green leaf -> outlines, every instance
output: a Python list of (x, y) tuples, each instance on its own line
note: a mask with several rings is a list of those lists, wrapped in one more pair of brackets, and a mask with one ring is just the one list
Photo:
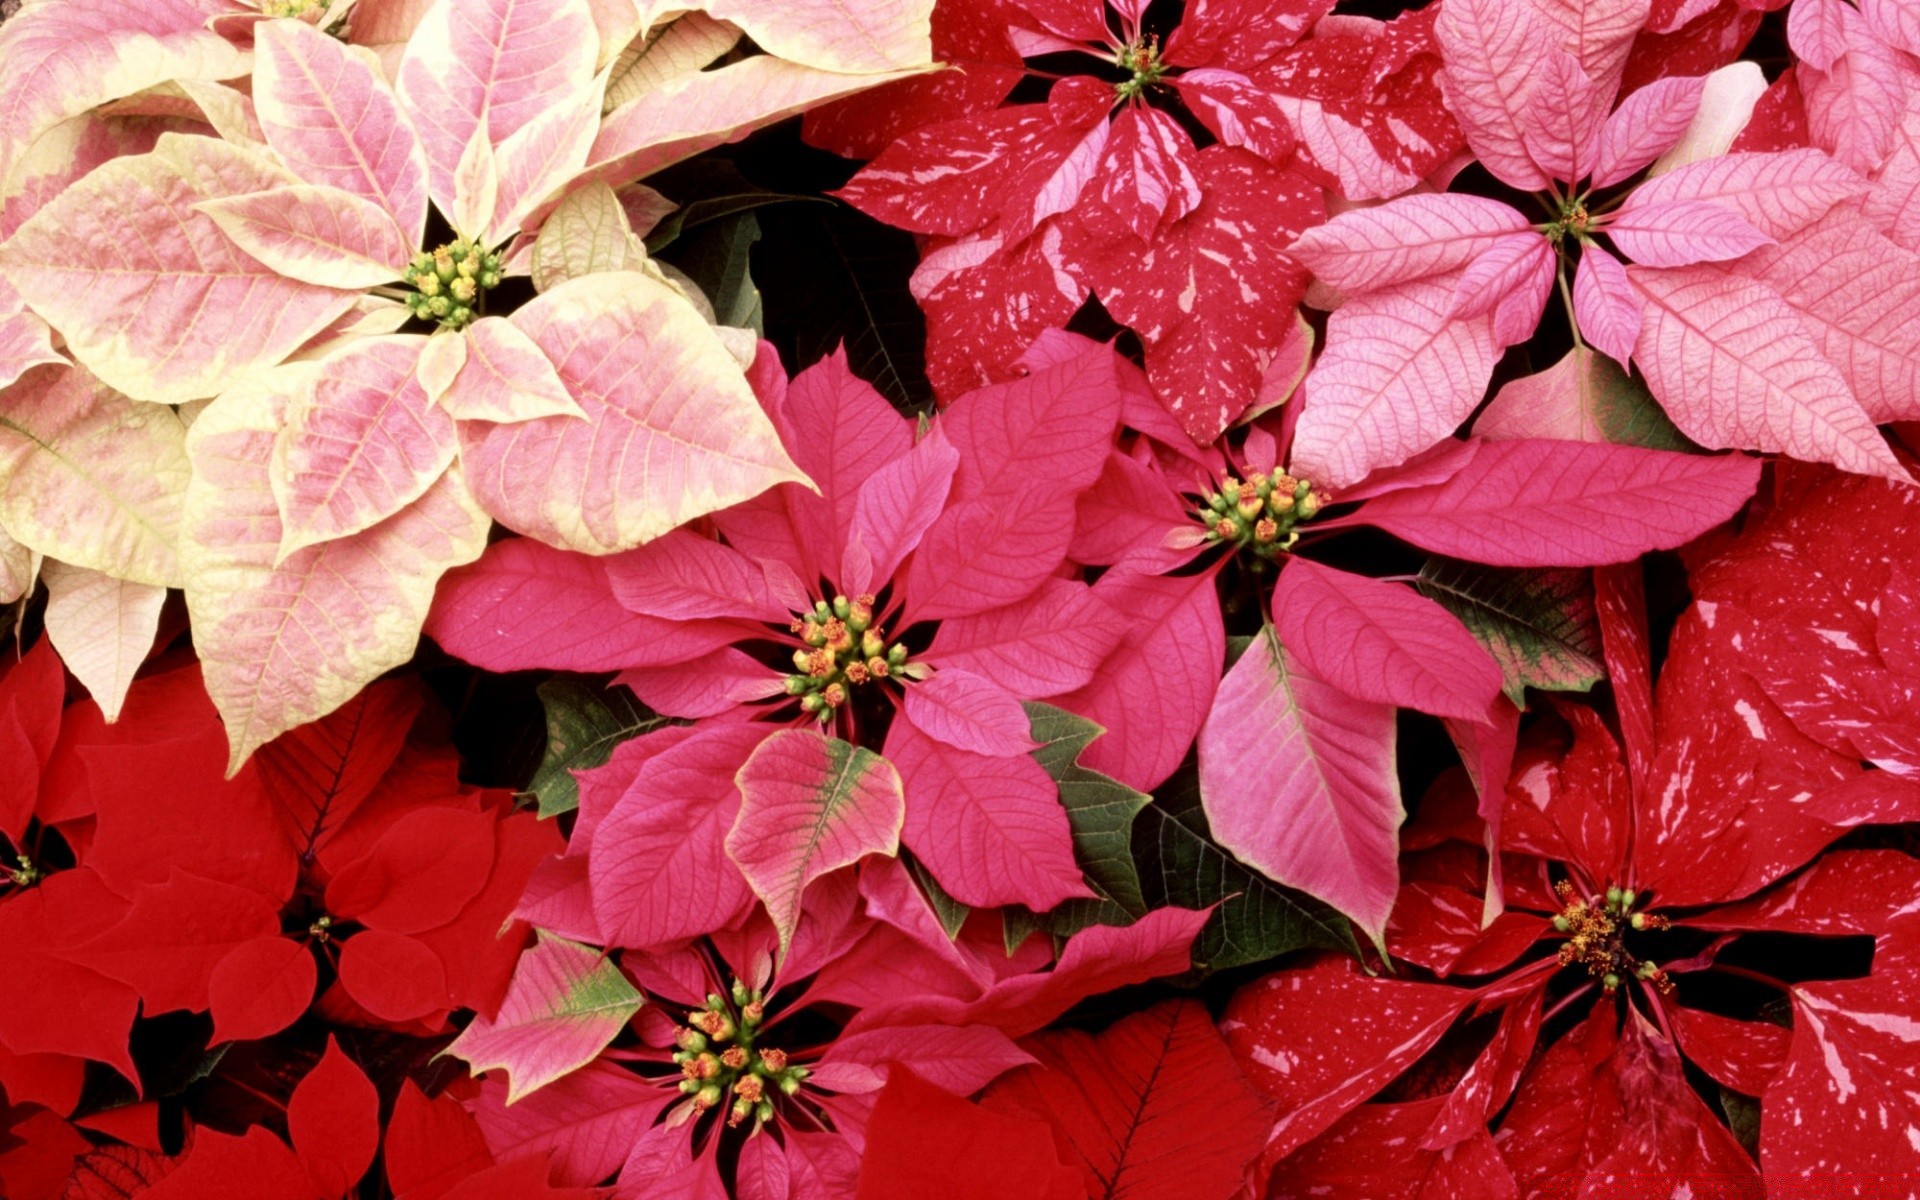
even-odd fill
[(557, 677), (540, 684), (537, 691), (546, 715), (547, 749), (525, 792), (535, 797), (541, 817), (551, 817), (574, 810), (579, 804), (578, 784), (571, 772), (605, 765), (617, 744), (672, 723), (642, 706), (625, 687), (596, 688), (575, 678)]
[(1195, 940), (1192, 951), (1194, 968), (1203, 973), (1260, 962), (1300, 949), (1319, 948), (1360, 955), (1360, 947), (1347, 920), (1329, 906), (1278, 885), (1247, 868), (1211, 839), (1199, 794), (1197, 774), (1191, 760), (1158, 791), (1135, 825), (1133, 844), (1147, 900), (1152, 907), (1217, 908)]
[(1032, 737), (1040, 746), (1031, 754), (1057, 783), (1061, 801), (1069, 817), (1076, 861), (1097, 897), (1069, 901), (1037, 919), (1038, 926), (1063, 937), (1095, 924), (1128, 925), (1148, 911), (1131, 849), (1134, 820), (1152, 798), (1103, 774), (1078, 765), (1078, 756), (1106, 730), (1090, 720), (1042, 702), (1025, 703)]
[(761, 227), (753, 213), (746, 212), (724, 221), (704, 225), (684, 236), (664, 259), (694, 282), (713, 306), (715, 323), (764, 332), (763, 300), (750, 271), (752, 247), (761, 239)]
[(1676, 428), (1645, 386), (1607, 356), (1585, 347), (1575, 347), (1553, 366), (1504, 385), (1475, 423), (1474, 433), (1491, 437), (1550, 437), (1680, 451), (1699, 449)]
[(1497, 568), (1435, 557), (1428, 560), (1415, 582), (1419, 592), (1447, 607), (1487, 649), (1502, 670), (1505, 691), (1516, 706), (1524, 708), (1524, 689), (1529, 686), (1548, 691), (1588, 691), (1605, 673), (1590, 573), (1584, 570), (1525, 570)]
[(831, 204), (823, 197), (772, 191), (752, 183), (731, 163), (718, 159), (693, 161), (676, 168), (668, 178), (649, 180), (683, 205), (648, 232), (645, 241), (647, 252), (657, 254), (695, 229), (771, 205), (788, 203)]
[(926, 899), (949, 940), (956, 939), (971, 911), (969, 906), (955, 899), (942, 888), (929, 870), (913, 856), (903, 850), (901, 857), (910, 875)]

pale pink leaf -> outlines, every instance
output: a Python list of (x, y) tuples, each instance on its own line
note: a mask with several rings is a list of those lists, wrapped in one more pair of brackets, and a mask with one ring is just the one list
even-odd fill
[(812, 1070), (815, 1084), (843, 1093), (861, 1094), (878, 1090), (885, 1083), (888, 1067), (898, 1062), (920, 1077), (958, 1095), (971, 1095), (1006, 1071), (1036, 1061), (998, 1029), (977, 1025), (955, 1027), (932, 1025), (887, 1026), (837, 1038)]
[[(598, 927), (609, 944), (643, 949), (707, 933), (740, 919), (753, 898), (742, 872), (727, 857), (725, 840), (740, 811), (740, 794), (733, 777), (768, 735), (765, 725), (723, 724), (701, 730), (649, 759), (611, 809), (592, 829), (586, 860)], [(699, 887), (686, 886), (690, 877), (700, 879)]]
[(498, 146), (496, 153), (497, 191), (491, 219), (484, 237), (489, 244), (502, 242), (519, 229), (533, 211), (555, 195), (555, 191), (585, 165), (600, 126), (601, 94), (596, 86), (578, 92), (539, 115)]
[(255, 748), (293, 727), (324, 717), (386, 671), (412, 658), (441, 573), (480, 556), (490, 524), (470, 499), (457, 468), (446, 473), (419, 499), (389, 519), (352, 537), (300, 550), (281, 561), (282, 525), (268, 465), (289, 396), (314, 367), (300, 363), (231, 389), (196, 418), (186, 445), (194, 466), (181, 520), (181, 561), (205, 684), (227, 727), (231, 770), (237, 770)]
[(1870, 418), (1877, 423), (1920, 419), (1920, 256), (1891, 242), (1858, 215), (1839, 209), (1776, 246), (1761, 250), (1737, 265), (1740, 273), (1769, 285), (1795, 310), (1823, 356), (1838, 369)]
[(88, 3), (39, 5), (10, 19), (0, 35), (0, 182), (10, 177), (19, 158), (43, 134), (56, 125), (95, 106), (177, 78), (230, 79), (247, 75), (249, 64), (246, 52), (204, 27), (209, 17), (228, 8), (218, 0), (92, 0)]
[(737, 24), (764, 49), (783, 58), (827, 70), (856, 74), (923, 66), (931, 62), (931, 0), (786, 0), (771, 5), (763, 0), (714, 0), (705, 7), (710, 16)]
[(330, 187), (300, 184), (209, 201), (197, 205), (240, 250), (281, 276), (331, 288), (364, 289), (399, 280), (414, 250), (385, 210), (373, 201)]
[(763, 741), (740, 769), (737, 778), (741, 799), (739, 816), (725, 840), (726, 849), (765, 906), (779, 933), (782, 958), (791, 944), (807, 886), (820, 877), (858, 861), (867, 854), (897, 855), (906, 806), (900, 775), (893, 764), (870, 751), (812, 730), (796, 729), (777, 732)]
[(168, 134), (146, 155), (111, 160), (34, 215), (0, 251), (0, 265), (31, 307), (65, 336), (69, 351), (101, 378), (136, 399), (177, 402), (213, 396), (246, 370), (276, 364), (351, 306), (356, 294), (286, 278), (240, 250), (196, 207), (203, 202), (269, 190), (288, 182), (283, 173), (264, 160), (211, 138)]
[(938, 668), (960, 669), (991, 677), (1024, 698), (1043, 699), (1086, 686), (1127, 631), (1129, 621), (1084, 584), (1066, 579), (1050, 579), (1032, 596), (1021, 602), (975, 615), (955, 617), (941, 622), (922, 660)]
[(1618, 84), (1634, 40), (1648, 21), (1651, 0), (1532, 0), (1539, 12), (1558, 28), (1560, 46), (1572, 55), (1584, 73), (1610, 97)]
[(1707, 265), (1664, 270), (1633, 267), (1629, 276), (1646, 301), (1645, 319), (1634, 354), (1654, 394), (1682, 432), (1706, 448), (1758, 449), (1895, 479), (1908, 478), (1837, 369), (1825, 359), (1796, 313), (1774, 290)]
[(66, 363), (66, 359), (54, 350), (51, 340), (51, 331), (47, 323), (31, 313), (16, 311), (0, 316), (0, 388), (9, 387), (35, 366)]
[(497, 213), (500, 190), (500, 170), (494, 147), (483, 128), (476, 127), (456, 163), (451, 181), (452, 195), (440, 207), (456, 233), (476, 242), (487, 242), (486, 234)]
[(1644, 266), (1677, 267), (1708, 261), (1723, 261), (1740, 257), (1775, 240), (1751, 225), (1730, 206), (1707, 201), (1675, 200), (1635, 206), (1604, 226), (1608, 235), (1627, 257)]
[(1291, 468), (1320, 486), (1337, 489), (1357, 482), (1376, 469), (1405, 461), (1450, 434), (1480, 403), (1499, 355), (1491, 315), (1462, 321), (1449, 316), (1455, 278), (1438, 275), (1353, 299), (1330, 317), (1327, 347), (1303, 384), (1304, 405), (1295, 430)]
[(1503, 680), (1498, 667), (1463, 625), (1440, 605), (1406, 587), (1340, 571), (1297, 558), (1282, 571), (1271, 602), (1276, 635), (1299, 670), (1355, 698), (1470, 721), (1482, 721)]
[(1029, 735), (1029, 722), (1018, 698), (992, 680), (962, 669), (950, 668), (934, 672), (928, 679), (908, 684), (903, 708), (907, 715), (924, 733), (951, 746), (992, 757), (1020, 756), (1038, 748)]
[(1909, 88), (1906, 104), (1894, 133), (1892, 147), (1877, 173), (1864, 202), (1864, 214), (1894, 241), (1907, 249), (1920, 250), (1920, 87)]
[(1819, 71), (1828, 71), (1847, 50), (1847, 23), (1858, 18), (1843, 0), (1796, 0), (1789, 8), (1786, 29), (1789, 47), (1799, 60)]
[(761, 567), (745, 555), (709, 537), (685, 529), (672, 531), (637, 549), (605, 560), (614, 596), (632, 612), (676, 621), (708, 617), (728, 617), (783, 625), (793, 615), (771, 592)]
[(1440, 81), (1449, 107), (1459, 122), (1470, 147), (1489, 171), (1508, 185), (1528, 191), (1543, 188), (1548, 179), (1528, 153), (1525, 142), (1526, 116), (1541, 66), (1557, 33), (1527, 0), (1454, 0), (1443, 6), (1433, 29), (1446, 66)]
[(1554, 282), (1557, 259), (1545, 238), (1530, 231), (1497, 240), (1467, 266), (1456, 281), (1449, 316), (1466, 321), (1492, 312), (1495, 340), (1502, 347), (1525, 341), (1535, 332)]
[(1344, 293), (1358, 294), (1461, 268), (1495, 242), (1530, 229), (1526, 217), (1505, 203), (1471, 195), (1415, 194), (1376, 206), (1354, 208), (1304, 233), (1289, 249), (1289, 254), (1312, 270), (1320, 281)]
[(1753, 227), (1773, 238), (1785, 237), (1817, 219), (1838, 202), (1864, 193), (1868, 186), (1859, 175), (1815, 149), (1798, 149), (1771, 153), (1741, 152), (1696, 162), (1655, 177), (1634, 190), (1618, 210), (1621, 220), (1642, 207), (1677, 200), (1709, 201), (1733, 207)]
[(1623, 366), (1627, 365), (1642, 325), (1642, 302), (1634, 291), (1624, 266), (1605, 249), (1590, 243), (1582, 249), (1573, 284), (1574, 315), (1580, 331), (1590, 344)]
[(786, 452), (732, 357), (698, 312), (671, 286), (636, 272), (609, 272), (572, 279), (516, 311), (510, 319), (552, 363), (587, 418), (550, 417), (504, 426), (470, 422), (461, 424), (462, 455), (475, 495), (504, 524), (561, 546), (601, 555), (634, 547), (697, 516), (740, 502), (782, 482), (807, 483)]
[[(429, 343), (430, 353), (435, 342), (459, 347), (460, 360), (456, 372), (435, 399), (454, 419), (509, 424), (551, 417), (570, 417), (584, 421), (587, 415), (574, 400), (549, 359), (520, 328), (504, 318), (483, 317), (461, 334), (441, 335)], [(427, 375), (427, 354), (423, 354), (421, 372)]]
[(1846, 49), (1827, 70), (1817, 70), (1804, 63), (1795, 70), (1805, 103), (1808, 136), (1812, 143), (1831, 153), (1837, 160), (1865, 174), (1877, 170), (1890, 150), (1905, 107), (1905, 95), (1911, 82), (1920, 82), (1920, 74), (1897, 53), (1860, 27), (1848, 29)]
[(65, 665), (93, 696), (108, 723), (115, 722), (134, 676), (153, 647), (166, 589), (122, 580), (88, 569), (47, 559), (40, 573), (50, 593), (44, 617), (47, 632)]
[(1699, 111), (1711, 77), (1695, 76), (1660, 79), (1630, 94), (1602, 125), (1592, 167), (1592, 183), (1597, 189), (1621, 182), (1676, 146), (1688, 131)]
[(185, 448), (186, 425), (170, 408), (133, 401), (92, 378), (82, 367), (51, 366), (34, 369), (6, 391), (4, 410), (0, 412), (0, 524), (14, 540), (52, 559), (157, 588), (179, 586), (182, 574), (178, 545), (182, 507), (191, 471)]
[(355, 340), (320, 361), (287, 403), (285, 422), (275, 440), (270, 476), (282, 519), (281, 559), (304, 547), (358, 533), (384, 521), (423, 496), (453, 462), (457, 448), (454, 422), (445, 412), (432, 406), (414, 371), (426, 340), (415, 334)]
[(1214, 838), (1236, 857), (1276, 881), (1322, 899), (1349, 917), (1379, 943), (1398, 888), (1397, 832), (1404, 815), (1394, 765), (1394, 709), (1388, 705), (1356, 699), (1300, 672), (1271, 626), (1266, 626), (1224, 677), (1198, 741), (1201, 796)]
[(1598, 138), (1611, 101), (1611, 90), (1590, 79), (1575, 55), (1554, 47), (1543, 56), (1538, 81), (1528, 99), (1522, 132), (1529, 157), (1552, 178), (1568, 181), (1583, 179), (1592, 166)]
[(592, 148), (585, 177), (621, 184), (737, 139), (755, 129), (847, 95), (920, 73), (915, 69), (856, 76), (820, 70), (771, 55), (757, 55), (711, 70), (690, 72), (608, 114)]
[(494, 149), (553, 107), (569, 104), (591, 88), (599, 49), (598, 33), (587, 7), (572, 0), (439, 0), (421, 17), (397, 70), (398, 91), (419, 133), (429, 165), (432, 197), (451, 215), (456, 171), (476, 132)]
[(494, 1017), (479, 1015), (444, 1052), (465, 1060), (476, 1074), (499, 1069), (508, 1076), (507, 1103), (511, 1104), (589, 1063), (620, 1032), (644, 1001), (611, 960), (591, 948), (540, 932), (535, 945), (520, 956), (506, 994)]
[(367, 52), (353, 50), (302, 21), (263, 22), (255, 36), (256, 50), (253, 89), (261, 130), (278, 158), (303, 182), (339, 189), (375, 202), (390, 215), (408, 247), (417, 248), (423, 236), (428, 204), (427, 161), (423, 147), (391, 86)]
[(1539, 440), (1483, 442), (1461, 469), (1445, 482), (1397, 491), (1368, 502), (1358, 513), (1327, 525), (1372, 524), (1427, 550), (1497, 566), (1584, 566), (1627, 561), (1651, 550), (1676, 548), (1732, 516), (1752, 494), (1761, 464), (1749, 456), (1704, 456), (1608, 444)]
[(1859, 8), (1868, 29), (1882, 41), (1911, 55), (1920, 55), (1920, 7), (1911, 0), (1860, 0)]
[(674, 1096), (651, 1081), (612, 1062), (593, 1061), (509, 1105), (506, 1085), (495, 1079), (485, 1079), (472, 1106), (473, 1117), (494, 1159), (500, 1163), (535, 1155), (550, 1156), (551, 1180), (565, 1188), (587, 1188), (619, 1170), (631, 1147)]
[(904, 840), (950, 894), (963, 903), (978, 906), (1020, 904), (1044, 912), (1067, 899), (1091, 895), (1074, 860), (1071, 830), (1054, 781), (1030, 756), (990, 757), (943, 744), (916, 727), (912, 719), (901, 713), (888, 732), (885, 750), (912, 794), (904, 831)]
[[(876, 584), (889, 580), (944, 509), (961, 457), (948, 440), (943, 423), (935, 425), (910, 452), (879, 467), (860, 484), (855, 500), (848, 549), (857, 541), (869, 558), (869, 576)], [(842, 580), (845, 585), (863, 592), (871, 590)]]

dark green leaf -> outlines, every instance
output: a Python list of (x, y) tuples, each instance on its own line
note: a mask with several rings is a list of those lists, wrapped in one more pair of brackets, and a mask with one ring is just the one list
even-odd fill
[(1092, 721), (1041, 702), (1026, 703), (1032, 738), (1041, 744), (1032, 755), (1056, 782), (1071, 827), (1076, 860), (1096, 897), (1069, 901), (1037, 919), (1038, 926), (1063, 937), (1095, 924), (1128, 925), (1148, 911), (1131, 849), (1134, 818), (1151, 802), (1151, 798), (1105, 775), (1079, 765), (1076, 759), (1104, 729)]
[(733, 164), (719, 159), (699, 159), (682, 165), (668, 178), (649, 181), (683, 206), (668, 216), (646, 234), (646, 249), (656, 256), (683, 236), (704, 225), (775, 204), (790, 203), (829, 204), (824, 197), (778, 192), (751, 183)]
[(752, 246), (762, 237), (758, 220), (752, 212), (743, 212), (725, 220), (706, 224), (684, 236), (663, 260), (685, 273), (711, 302), (718, 324), (764, 332), (762, 298), (750, 271)]
[(1590, 573), (1584, 570), (1521, 570), (1496, 568), (1435, 557), (1426, 562), (1416, 582), (1419, 591), (1450, 610), (1488, 650), (1503, 672), (1506, 694), (1522, 708), (1525, 687), (1551, 691), (1587, 691), (1605, 675)]
[(537, 799), (540, 816), (550, 817), (575, 809), (579, 804), (578, 785), (571, 772), (605, 765), (618, 743), (669, 724), (668, 719), (649, 712), (625, 687), (597, 688), (574, 678), (558, 677), (542, 683), (537, 690), (546, 714), (548, 748), (526, 791)]
[(1134, 857), (1141, 869), (1145, 894), (1150, 906), (1198, 909), (1218, 905), (1191, 949), (1195, 968), (1203, 973), (1260, 962), (1300, 949), (1321, 948), (1359, 955), (1360, 947), (1347, 920), (1327, 905), (1278, 885), (1249, 869), (1212, 840), (1200, 799), (1196, 772), (1190, 761), (1156, 793), (1155, 801), (1143, 811), (1134, 829)]
[(956, 937), (971, 911), (969, 907), (955, 899), (942, 888), (929, 870), (915, 857), (903, 851), (901, 857), (910, 875), (919, 887), (950, 941)]

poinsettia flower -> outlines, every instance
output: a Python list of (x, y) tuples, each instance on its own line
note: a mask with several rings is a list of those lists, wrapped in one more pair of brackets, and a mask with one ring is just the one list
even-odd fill
[[(933, 236), (912, 286), (929, 319), (929, 371), (942, 398), (1006, 375), (1040, 330), (1064, 324), (1090, 293), (1142, 338), (1155, 394), (1197, 443), (1209, 443), (1255, 401), (1292, 334), (1305, 279), (1284, 255), (1293, 238), (1325, 216), (1316, 184), (1335, 184), (1349, 197), (1378, 197), (1404, 192), (1459, 148), (1458, 130), (1438, 100), (1430, 15), (1415, 14), (1387, 24), (1351, 17), (1326, 19), (1324, 3), (1195, 4), (1165, 40), (1145, 25), (1141, 6), (1085, 0), (1067, 4), (1008, 3), (1001, 18), (953, 15), (941, 49), (978, 81), (961, 85), (915, 84), (905, 129), (898, 112), (856, 104), (811, 127), (809, 136), (843, 152), (871, 153), (878, 129), (898, 138), (838, 194), (888, 223)], [(1018, 76), (1021, 55), (1046, 55), (1053, 86), (1045, 102), (994, 108)], [(1198, 149), (1182, 116), (1218, 142)]]
[[(1912, 556), (1874, 533), (1907, 520), (1913, 503), (1886, 483), (1803, 471), (1782, 481), (1799, 492), (1696, 566), (1694, 607), (1681, 617), (1655, 693), (1638, 567), (1601, 571), (1600, 608), (1617, 703), (1612, 721), (1570, 702), (1526, 735), (1506, 792), (1501, 828), (1507, 910), (1483, 924), (1477, 882), (1485, 866), (1454, 839), (1478, 840), (1464, 780), (1432, 794), (1408, 840), (1408, 871), (1387, 940), (1415, 977), (1373, 979), (1331, 960), (1272, 976), (1237, 995), (1224, 1027), (1250, 1077), (1283, 1106), (1260, 1167), (1289, 1196), (1365, 1176), (1381, 1189), (1464, 1160), (1493, 1175), (1467, 1194), (1528, 1194), (1568, 1174), (1760, 1181), (1748, 1153), (1694, 1090), (1683, 1063), (1761, 1106), (1759, 1157), (1768, 1179), (1911, 1169), (1911, 1101), (1893, 1095), (1912, 1050), (1881, 1018), (1913, 994), (1919, 867), (1900, 851), (1826, 849), (1851, 827), (1920, 815), (1920, 793), (1903, 762), (1877, 771), (1878, 746), (1848, 739), (1832, 718), (1854, 691), (1876, 697), (1908, 668), (1866, 647), (1901, 645)], [(1450, 1095), (1356, 1107), (1444, 1040), (1464, 1014), (1492, 1026), (1442, 1078), (1457, 1080)], [(1876, 938), (1867, 977), (1821, 982), (1832, 938)], [(1797, 628), (1834, 622), (1834, 639), (1753, 639), (1791, 609)], [(1757, 961), (1744, 951), (1746, 933), (1766, 934), (1796, 950)], [(1361, 1169), (1342, 1151), (1360, 1138), (1390, 1149)], [(1783, 999), (1791, 1004), (1791, 1030), (1765, 1019)], [(1601, 1137), (1568, 1137), (1573, 1116)], [(1882, 596), (1878, 616), (1859, 595)]]
[(1462, 0), (1444, 7), (1435, 29), (1447, 63), (1446, 94), (1478, 159), (1503, 184), (1538, 193), (1549, 218), (1539, 223), (1502, 202), (1468, 195), (1418, 195), (1343, 214), (1301, 238), (1292, 252), (1348, 300), (1329, 320), (1327, 348), (1306, 380), (1295, 455), (1302, 467), (1338, 488), (1419, 452), (1446, 435), (1479, 404), (1502, 349), (1531, 337), (1557, 284), (1575, 335), (1623, 365), (1634, 362), (1679, 430), (1703, 446), (1781, 452), (1870, 474), (1904, 477), (1841, 369), (1844, 347), (1819, 340), (1782, 292), (1805, 291), (1816, 255), (1787, 256), (1765, 284), (1721, 265), (1794, 238), (1866, 186), (1851, 170), (1815, 151), (1731, 155), (1695, 162), (1620, 189), (1683, 137), (1701, 102), (1703, 77), (1662, 78), (1614, 103), (1627, 51), (1646, 16), (1645, 5), (1626, 0), (1586, 8), (1579, 26), (1567, 28), (1520, 0)]
[[(957, 400), (921, 436), (835, 354), (788, 383), (769, 347), (753, 373), (767, 409), (819, 493), (791, 484), (713, 515), (714, 535), (683, 529), (604, 563), (560, 556), (531, 542), (504, 542), (445, 587), (428, 627), (442, 647), (487, 668), (613, 669), (656, 712), (706, 722), (629, 742), (609, 768), (611, 808), (575, 834), (570, 853), (591, 876), (602, 941), (640, 947), (716, 929), (757, 894), (790, 933), (799, 888), (814, 877), (903, 840), (953, 896), (970, 905), (1023, 904), (1039, 912), (1086, 893), (1055, 782), (1035, 759), (1026, 702), (1087, 688), (1126, 631), (1127, 619), (1084, 584), (1061, 575), (1078, 495), (1094, 481), (1120, 415), (1114, 352), (1089, 342), (1014, 382), (983, 388)], [(694, 855), (715, 874), (712, 906), (687, 906), (666, 867)], [(829, 845), (802, 815), (811, 811), (853, 840)], [(523, 620), (536, 611), (546, 633)]]
[[(757, 1179), (810, 1179), (808, 1194), (850, 1200), (869, 1115), (890, 1074), (901, 1067), (946, 1092), (963, 1097), (1031, 1058), (1011, 1040), (1042, 1027), (1087, 995), (1185, 969), (1188, 946), (1207, 914), (1164, 908), (1125, 928), (1097, 926), (1068, 939), (1056, 961), (1051, 946), (1033, 940), (1009, 956), (995, 922), (975, 921), (952, 942), (899, 863), (878, 858), (854, 871), (842, 870), (812, 889), (790, 939), (762, 910), (713, 935), (610, 960), (587, 948), (548, 940), (527, 954), (498, 1020), (473, 1024), (452, 1049), (486, 1074), (474, 1113), (496, 1155), (551, 1154), (556, 1182), (583, 1186), (620, 1174), (617, 1194), (641, 1195), (658, 1178), (682, 1179), (693, 1194), (753, 1196)], [(609, 1022), (600, 1016), (615, 993), (632, 997)], [(637, 1009), (630, 1037), (621, 1028)]]
[[(1356, 487), (1330, 492), (1279, 465), (1283, 447), (1270, 431), (1256, 423), (1237, 454), (1173, 455), (1143, 436), (1110, 456), (1098, 483), (1082, 498), (1072, 555), (1081, 561), (1113, 566), (1093, 594), (1192, 593), (1219, 625), (1217, 589), (1259, 610), (1260, 633), (1221, 679), (1219, 645), (1188, 637), (1156, 648), (1151, 667), (1155, 701), (1148, 720), (1128, 720), (1125, 709), (1097, 701), (1077, 710), (1131, 736), (1117, 748), (1090, 747), (1083, 762), (1132, 782), (1128, 763), (1102, 756), (1157, 757), (1164, 773), (1135, 786), (1154, 787), (1197, 740), (1200, 790), (1211, 830), (1238, 858), (1276, 880), (1325, 900), (1380, 939), (1397, 888), (1397, 830), (1403, 815), (1394, 758), (1397, 707), (1439, 716), (1481, 779), (1504, 779), (1518, 713), (1500, 694), (1552, 683), (1514, 656), (1507, 629), (1469, 619), (1473, 606), (1447, 608), (1428, 590), (1320, 564), (1334, 533), (1363, 525), (1383, 530), (1443, 558), (1504, 568), (1567, 568), (1626, 561), (1650, 550), (1676, 548), (1736, 513), (1755, 487), (1760, 464), (1743, 456), (1709, 457), (1613, 444), (1541, 439), (1455, 441), (1400, 469), (1380, 472)], [(1115, 698), (1141, 681), (1121, 679)]]

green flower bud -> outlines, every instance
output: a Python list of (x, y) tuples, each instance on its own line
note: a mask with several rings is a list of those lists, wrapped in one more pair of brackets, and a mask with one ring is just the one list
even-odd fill
[(763, 1100), (755, 1107), (755, 1117), (758, 1122), (763, 1124), (774, 1119), (774, 1109), (770, 1100)]
[(796, 1094), (802, 1085), (802, 1079), (797, 1076), (797, 1072), (791, 1072), (781, 1076), (777, 1081), (777, 1086), (782, 1093), (789, 1096)]
[(1636, 913), (1630, 917), (1630, 926), (1635, 930), (1644, 930), (1648, 924), (1646, 914)]
[(784, 690), (788, 696), (799, 696), (809, 690), (810, 679), (803, 676), (788, 676), (784, 682)]
[(453, 311), (453, 306), (450, 300), (445, 296), (435, 295), (430, 298), (427, 307), (434, 316), (444, 319)]
[(708, 1084), (699, 1088), (695, 1098), (696, 1107), (702, 1110), (710, 1109), (718, 1105), (721, 1101), (723, 1094), (721, 1087), (716, 1084)]
[(682, 1094), (691, 1095), (698, 1093), (702, 1090), (702, 1084), (698, 1081), (690, 1079), (682, 1079), (679, 1083), (679, 1089)]
[(1569, 932), (1571, 928), (1571, 923), (1565, 916), (1557, 915), (1552, 918), (1552, 924), (1555, 930), (1562, 933)]
[(887, 651), (886, 658), (890, 666), (897, 668), (905, 663), (907, 656), (907, 650), (904, 645), (896, 644)]
[(851, 601), (845, 595), (836, 595), (832, 601), (832, 608), (834, 615), (844, 621), (851, 615), (852, 609)]
[(502, 275), (497, 271), (483, 271), (479, 277), (481, 287), (490, 289), (497, 287), (502, 283)]
[(1618, 907), (1621, 903), (1623, 894), (1620, 888), (1616, 887), (1609, 887), (1606, 891), (1605, 896), (1607, 904), (1611, 907)]
[(1605, 991), (1610, 992), (1617, 991), (1620, 986), (1622, 981), (1617, 974), (1610, 972), (1602, 977), (1602, 986)]
[(1631, 889), (1624, 889), (1621, 894), (1621, 904), (1623, 908), (1629, 909), (1634, 905), (1637, 895), (1635, 891)]

